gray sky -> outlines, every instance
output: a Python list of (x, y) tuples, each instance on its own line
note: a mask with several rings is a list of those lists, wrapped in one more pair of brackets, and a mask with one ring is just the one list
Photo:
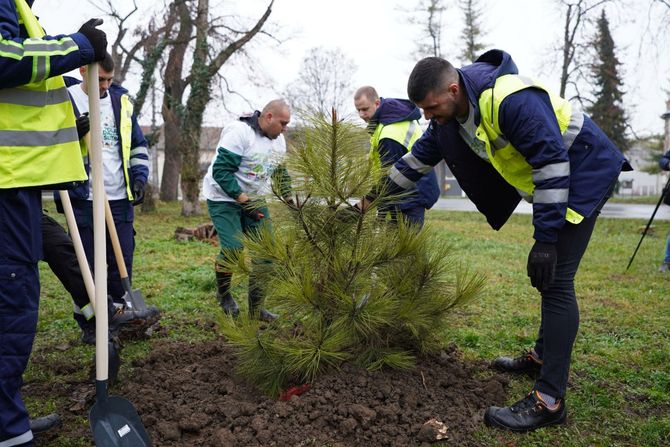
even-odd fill
[[(228, 66), (227, 72), (234, 80), (236, 88), (258, 107), (274, 97), (297, 76), (305, 51), (313, 46), (340, 47), (358, 66), (353, 86), (372, 84), (384, 97), (405, 97), (407, 76), (419, 57), (415, 54), (416, 42), (421, 33), (405, 22), (405, 14), (391, 6), (397, 2), (378, 0), (354, 0), (324, 1), (276, 0), (270, 20), (280, 36), (289, 37), (278, 49), (269, 43), (263, 47), (256, 45), (252, 49), (258, 60), (257, 78), (269, 87), (260, 89), (245, 82), (245, 75)], [(536, 78), (558, 91), (559, 56), (551, 50), (561, 44), (564, 18), (553, 0), (481, 0), (489, 7), (483, 19), (484, 41), (488, 48), (502, 48), (512, 55), (522, 73)], [(637, 0), (637, 8), (609, 7), (607, 11), (617, 47), (626, 91), (625, 99), (634, 129), (639, 133), (662, 132), (664, 123), (658, 116), (665, 111), (666, 89), (670, 89), (670, 61), (657, 56), (652, 49), (645, 49), (643, 56), (639, 54), (641, 39), (650, 37), (645, 28), (648, 19), (646, 2)], [(88, 18), (102, 15), (85, 0), (71, 1), (36, 0), (34, 9), (49, 32), (53, 34), (74, 32)], [(459, 54), (461, 46), (457, 39), (462, 25), (461, 13), (453, 7), (444, 15), (445, 37), (442, 47), (448, 58)], [(266, 5), (266, 0), (227, 0), (219, 3), (212, 1), (212, 7), (223, 14), (229, 11), (242, 12), (252, 17), (259, 17)], [(205, 124), (216, 125), (230, 116), (225, 112), (208, 113)], [(243, 102), (231, 102), (235, 113), (246, 112), (251, 108)], [(132, 91), (136, 89), (136, 80), (130, 78), (126, 86)], [(114, 33), (116, 29), (108, 23), (102, 26), (109, 33)], [(143, 9), (155, 2), (138, 0)], [(118, 5), (131, 4), (128, 0), (116, 0)], [(670, 36), (662, 36), (668, 46)]]

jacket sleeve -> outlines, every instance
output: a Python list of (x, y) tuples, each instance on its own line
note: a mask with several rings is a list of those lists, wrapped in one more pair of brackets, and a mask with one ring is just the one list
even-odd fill
[(213, 166), (212, 176), (217, 183), (228, 196), (235, 199), (243, 192), (234, 175), (238, 170), (241, 164), (242, 156), (234, 153), (225, 148), (220, 146), (217, 150), (216, 159)]
[(60, 75), (93, 61), (94, 55), (93, 49), (87, 38), (79, 33), (68, 35), (46, 36), (39, 38), (27, 38), (21, 34), (14, 0), (0, 0), (0, 88), (9, 88), (40, 81), (55, 76)]
[(670, 148), (659, 160), (658, 164), (659, 164), (660, 169), (665, 170), (670, 170)]
[[(414, 188), (417, 182), (425, 175), (432, 171), (432, 168), (442, 160), (442, 156), (437, 141), (434, 131), (434, 125), (432, 121), (425, 133), (414, 144), (411, 151), (407, 153), (403, 156), (390, 168), (388, 176), (382, 180), (382, 187), (391, 195), (399, 194), (407, 190)], [(378, 195), (378, 191), (373, 191), (365, 197), (368, 199), (373, 199)]]
[(553, 243), (557, 242), (558, 232), (564, 225), (569, 196), (570, 178), (570, 163), (566, 147), (563, 141), (558, 122), (547, 93), (538, 89), (525, 89), (505, 97), (500, 107), (499, 118), (500, 127), (507, 140), (521, 153), (532, 168), (532, 178), (534, 186), (533, 209), (534, 239), (540, 242)]
[(136, 116), (134, 112), (131, 119), (132, 123), (131, 147), (129, 164), (133, 181), (139, 181), (143, 184), (146, 184), (149, 174), (149, 168), (150, 164), (148, 150), (148, 143), (142, 132), (137, 120)]
[(292, 191), (291, 180), (290, 174), (284, 164), (278, 164), (272, 171), (271, 177), (272, 181), (273, 190), (280, 195), (283, 199), (288, 199)]
[(396, 141), (392, 139), (388, 138), (384, 138), (379, 141), (379, 145), (378, 150), (382, 166), (389, 166), (394, 164), (400, 159), (407, 153), (407, 149), (403, 145)]

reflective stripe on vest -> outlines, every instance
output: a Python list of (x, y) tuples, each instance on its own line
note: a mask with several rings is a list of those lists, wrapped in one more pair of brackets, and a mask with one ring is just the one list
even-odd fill
[[(498, 112), (503, 101), (509, 95), (527, 88), (536, 88), (547, 92), (557, 119), (565, 148), (569, 150), (582, 127), (584, 119), (583, 113), (564, 99), (552, 93), (540, 84), (529, 78), (517, 75), (505, 75), (498, 78), (493, 87), (482, 92), (478, 102), (482, 117), (475, 136), (485, 144), (489, 160), (506, 181), (523, 193), (534, 197), (534, 202), (543, 203), (568, 202), (568, 190), (559, 190), (535, 191), (534, 181), (562, 175), (569, 175), (569, 162), (546, 166), (539, 170), (534, 170), (524, 157), (505, 138), (500, 128)], [(565, 219), (574, 224), (583, 221), (583, 216), (568, 208)]]
[(50, 77), (50, 56), (63, 55), (78, 50), (76, 43), (69, 37), (51, 41), (43, 41), (44, 32), (25, 0), (15, 0), (17, 12), (30, 37), (24, 41), (23, 45), (5, 40), (0, 47), (1, 55), (19, 60), (25, 57), (33, 57), (31, 83), (14, 88), (0, 89), (0, 189), (22, 187), (42, 186), (87, 179), (81, 158), (81, 153), (76, 130), (74, 113), (62, 76)]

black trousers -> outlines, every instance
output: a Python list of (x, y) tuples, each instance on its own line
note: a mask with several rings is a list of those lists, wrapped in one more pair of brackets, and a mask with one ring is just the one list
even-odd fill
[(572, 350), (579, 326), (579, 312), (574, 285), (574, 278), (589, 242), (602, 206), (602, 203), (593, 214), (578, 224), (567, 223), (559, 232), (557, 246), (557, 262), (555, 278), (550, 287), (541, 291), (541, 322), (538, 335), (534, 349), (543, 363), (540, 376), (535, 385), (536, 390), (557, 398), (563, 398), (566, 392)]
[[(42, 212), (42, 233), (43, 259), (70, 294), (75, 304), (82, 309), (90, 303), (76, 255), (73, 242), (63, 227), (56, 221), (46, 214)], [(75, 319), (82, 328), (88, 325), (92, 327), (95, 323), (94, 318), (87, 321), (83, 315), (75, 313)], [(112, 303), (108, 296), (108, 309), (111, 314)]]
[(70, 237), (59, 223), (49, 216), (43, 213), (42, 216), (42, 228), (43, 258), (71, 296), (76, 305), (82, 308), (89, 304), (89, 300), (76, 256), (73, 243)]

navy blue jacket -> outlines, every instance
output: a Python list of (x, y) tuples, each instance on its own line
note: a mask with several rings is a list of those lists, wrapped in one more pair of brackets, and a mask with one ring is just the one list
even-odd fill
[[(569, 150), (565, 148), (557, 120), (547, 93), (539, 89), (529, 88), (512, 94), (502, 101), (499, 112), (500, 127), (506, 139), (522, 154), (533, 169), (540, 169), (545, 165), (562, 161), (570, 161), (570, 176), (534, 184), (536, 189), (569, 188), (568, 203), (551, 204), (537, 203), (533, 205), (534, 238), (540, 242), (555, 243), (558, 231), (564, 226), (567, 207), (586, 217), (590, 216), (606, 196), (622, 169), (631, 170), (630, 166), (619, 150), (595, 124), (589, 117), (585, 116), (583, 126)], [(444, 159), (463, 189), (494, 229), (502, 227), (516, 207), (521, 197), (514, 187), (508, 184), (489, 162), (482, 159), (474, 153), (459, 135), (459, 125), (455, 119), (441, 125), (433, 120), (420, 140), (413, 145), (412, 153), (420, 162), (433, 166)], [(490, 88), (498, 77), (507, 74), (517, 74), (518, 70), (510, 55), (500, 50), (491, 50), (480, 57), (474, 63), (459, 70), (461, 84), (465, 89), (470, 104), (475, 106), (475, 124), (479, 125), (481, 117), (477, 100), (484, 89)], [(409, 180), (417, 181), (422, 175), (401, 158), (394, 167)], [(391, 191), (403, 189), (391, 181)]]
[[(419, 120), (422, 116), (420, 111), (410, 100), (390, 98), (381, 98), (381, 103), (371, 120), (383, 125), (387, 125), (399, 122)], [(418, 207), (430, 209), (439, 198), (440, 192), (435, 173), (431, 171), (416, 183), (416, 191), (402, 200), (398, 207), (402, 210), (406, 210)], [(383, 167), (392, 165), (402, 158), (407, 152), (407, 148), (398, 142), (388, 138), (384, 138), (379, 141), (378, 150)]]
[[(123, 138), (120, 132), (120, 124), (121, 96), (129, 94), (126, 89), (118, 85), (112, 84), (107, 92), (110, 96), (115, 119), (115, 123), (119, 140), (119, 155), (123, 158), (122, 150)], [(141, 146), (147, 148), (148, 144), (137, 121), (136, 113), (132, 114), (131, 150)], [(149, 173), (149, 168), (143, 164), (137, 164), (129, 167), (130, 188), (136, 180), (146, 185)], [(75, 199), (79, 199), (86, 200), (89, 195), (89, 182), (85, 182), (80, 186), (74, 189), (70, 190), (70, 196)], [(67, 87), (80, 84), (81, 80), (66, 76), (64, 78)], [(135, 158), (140, 158), (148, 162), (148, 155), (144, 154), (139, 154), (135, 155), (131, 155), (131, 161)], [(90, 163), (85, 161), (85, 168), (88, 176), (90, 172)], [(73, 100), (72, 102), (76, 117), (80, 114)]]

